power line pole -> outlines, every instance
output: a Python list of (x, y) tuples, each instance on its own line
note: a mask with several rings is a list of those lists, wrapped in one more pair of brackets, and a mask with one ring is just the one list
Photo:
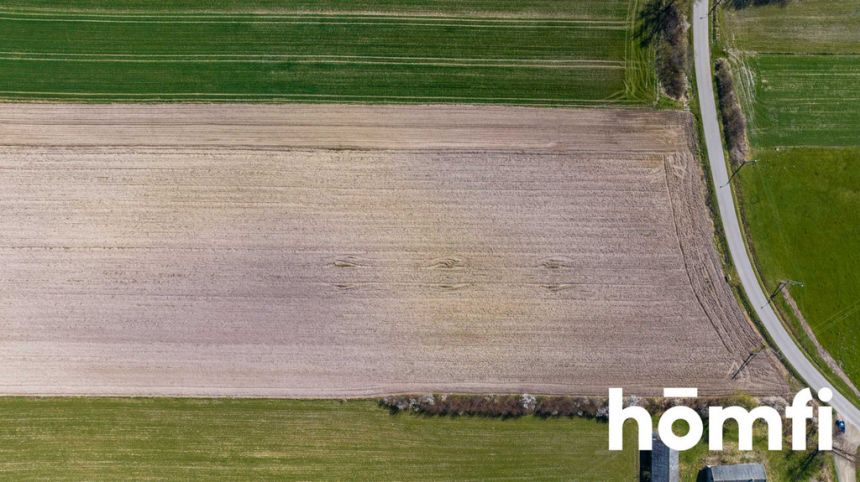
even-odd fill
[(750, 160), (748, 161), (743, 161), (738, 167), (734, 169), (728, 180), (722, 187), (728, 186), (741, 169), (747, 165), (751, 164), (755, 164), (759, 161), (755, 160)]
[(758, 351), (752, 351), (746, 358), (736, 371), (732, 375), (731, 379), (736, 379), (737, 377), (758, 353)]
[(803, 287), (805, 286), (803, 282), (794, 280), (781, 280), (773, 291), (769, 296), (768, 302), (764, 305), (762, 305), (762, 308), (768, 304), (770, 304), (776, 296), (780, 290), (787, 286), (796, 286)]

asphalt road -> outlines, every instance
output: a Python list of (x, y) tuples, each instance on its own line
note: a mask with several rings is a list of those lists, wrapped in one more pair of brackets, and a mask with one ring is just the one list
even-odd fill
[(776, 346), (802, 379), (814, 390), (826, 387), (833, 389), (834, 395), (831, 404), (842, 417), (854, 425), (860, 427), (860, 410), (834, 389), (797, 346), (778, 318), (757, 278), (745, 246), (731, 189), (728, 183), (729, 177), (716, 111), (713, 86), (712, 63), (710, 57), (709, 27), (708, 14), (709, 7), (708, 0), (696, 0), (693, 13), (695, 68), (705, 140), (713, 182), (716, 188), (719, 210), (731, 257), (747, 296)]

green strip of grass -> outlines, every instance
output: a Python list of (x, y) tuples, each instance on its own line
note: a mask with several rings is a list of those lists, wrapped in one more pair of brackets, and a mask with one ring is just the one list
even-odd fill
[(615, 96), (623, 87), (624, 69), (544, 69), (528, 67), (436, 66), (385, 64), (362, 64), (273, 62), (264, 64), (253, 62), (235, 62), (223, 64), (178, 62), (163, 63), (15, 61), (0, 59), (0, 98), (76, 98), (103, 101), (177, 100), (237, 101), (258, 100), (305, 101), (436, 102), (479, 102), (545, 104), (577, 104), (610, 100), (623, 101)]
[(509, 15), (551, 18), (623, 19), (627, 10), (628, 0), (531, 0), (527, 2), (496, 0), (209, 0), (205, 1), (193, 0), (78, 0), (72, 2), (63, 2), (55, 0), (4, 0), (2, 10), (57, 11), (81, 11), (111, 13), (143, 13), (234, 12), (256, 13), (265, 12), (367, 12), (405, 14), (482, 15), (494, 16)]
[(96, 479), (184, 478), (325, 479), (402, 480), (527, 478), (549, 480), (635, 480), (638, 456), (632, 440), (636, 433), (628, 430), (627, 451), (608, 452), (606, 424), (580, 419), (542, 419), (533, 417), (505, 420), (464, 417), (456, 418), (389, 414), (371, 401), (340, 401), (60, 398), (36, 399), (0, 397), (0, 474), (3, 478)]
[(627, 38), (627, 43), (625, 55), (626, 64), (625, 75), (625, 95), (627, 99), (639, 100), (645, 103), (652, 102), (658, 97), (657, 90), (657, 80), (655, 74), (655, 55), (653, 46), (643, 47), (640, 40), (634, 34), (638, 21), (638, 17), (643, 1), (637, 0), (631, 0), (628, 13), (626, 34)]
[(779, 150), (765, 150), (756, 152), (759, 163), (742, 171), (739, 176), (744, 202), (743, 207), (750, 234), (755, 241), (754, 250), (767, 289), (774, 289), (781, 279), (801, 280), (805, 287), (791, 287), (791, 292), (819, 340), (832, 356), (841, 362), (848, 375), (856, 385), (860, 385), (860, 303), (860, 178), (860, 148), (832, 149), (795, 148)]
[(622, 61), (624, 56), (625, 28), (624, 22), (594, 23), (574, 23), (518, 19), (430, 18), (403, 18), (379, 16), (355, 17), (340, 15), (254, 16), (216, 15), (183, 17), (123, 16), (102, 17), (85, 15), (0, 15), (1, 57), (28, 57), (51, 52), (59, 59), (85, 54), (95, 59), (113, 55), (126, 55), (129, 61), (145, 61), (160, 56), (202, 62), (252, 56), (275, 58), (279, 56), (362, 58), (386, 57), (408, 63), (412, 59), (441, 58), (455, 60), (535, 61), (544, 60), (568, 61), (579, 60)]

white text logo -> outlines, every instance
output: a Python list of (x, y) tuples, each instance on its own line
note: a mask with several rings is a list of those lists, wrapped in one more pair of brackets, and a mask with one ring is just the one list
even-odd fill
[[(782, 450), (782, 417), (776, 409), (768, 406), (760, 406), (750, 410), (739, 406), (722, 407), (715, 406), (707, 408), (710, 426), (708, 441), (710, 451), (723, 450), (723, 427), (726, 421), (735, 420), (738, 425), (738, 450), (753, 450), (753, 424), (760, 419), (767, 425), (768, 450)], [(690, 407), (680, 405), (667, 409), (658, 421), (657, 431), (662, 442), (670, 448), (679, 451), (688, 450), (700, 442), (704, 431), (703, 421), (699, 414)], [(623, 450), (623, 427), (626, 420), (634, 420), (638, 426), (639, 450), (652, 450), (652, 417), (645, 408), (637, 406), (623, 407), (623, 391), (619, 388), (610, 388), (609, 393), (609, 450)], [(813, 408), (808, 404), (813, 399), (810, 388), (806, 388), (796, 394), (790, 406), (785, 407), (785, 417), (792, 422), (792, 450), (806, 450), (807, 422), (813, 418)], [(832, 407), (820, 406), (817, 413), (818, 425), (818, 450), (832, 450)], [(697, 388), (666, 388), (663, 396), (667, 398), (697, 398)], [(687, 433), (680, 436), (671, 431), (673, 424), (681, 419), (689, 425)], [(817, 394), (820, 401), (827, 403), (832, 399), (832, 390), (823, 387)]]

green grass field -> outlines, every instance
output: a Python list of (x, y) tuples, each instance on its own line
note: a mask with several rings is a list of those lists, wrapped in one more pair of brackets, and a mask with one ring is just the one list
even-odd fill
[(860, 109), (856, 108), (860, 103), (860, 56), (824, 55), (760, 55), (749, 59), (748, 63), (755, 73), (754, 111), (751, 117), (751, 140), (756, 149), (802, 146), (860, 146)]
[[(722, 12), (722, 42), (732, 53), (744, 103), (749, 122), (753, 154), (759, 163), (743, 170), (739, 176), (745, 217), (759, 269), (767, 288), (772, 289), (783, 279), (804, 281), (805, 287), (791, 287), (791, 291), (818, 339), (839, 362), (856, 385), (860, 386), (860, 274), (860, 108), (860, 8), (855, 0), (822, 0), (814, 2), (791, 1), (785, 6), (752, 7)], [(795, 329), (795, 335), (802, 339), (804, 335)]]
[(806, 286), (792, 288), (792, 294), (820, 341), (843, 366), (856, 385), (860, 385), (860, 214), (860, 148), (832, 149), (798, 148), (779, 151), (765, 150), (758, 154), (759, 163), (743, 170), (741, 177), (745, 216), (754, 244), (755, 254), (770, 290), (782, 279), (802, 280)]
[(418, 2), (325, 0), (321, 2), (289, 1), (146, 2), (142, 1), (110, 2), (89, 0), (69, 5), (65, 2), (10, 1), (0, 7), (0, 98), (111, 101), (182, 101), (457, 102), (531, 104), (627, 104), (653, 101), (655, 94), (650, 52), (640, 50), (630, 36), (637, 0), (533, 2), (526, 6), (504, 1)]
[[(427, 417), (404, 414), (391, 415), (372, 401), (348, 401), (64, 398), (30, 399), (0, 397), (0, 476), (4, 479), (97, 479), (120, 480), (149, 478), (196, 479), (356, 479), (366, 480), (513, 479), (636, 481), (638, 457), (637, 451), (608, 452), (606, 424), (580, 419), (543, 419), (532, 417), (505, 420), (464, 417)], [(627, 447), (633, 448), (635, 432), (627, 431)]]

